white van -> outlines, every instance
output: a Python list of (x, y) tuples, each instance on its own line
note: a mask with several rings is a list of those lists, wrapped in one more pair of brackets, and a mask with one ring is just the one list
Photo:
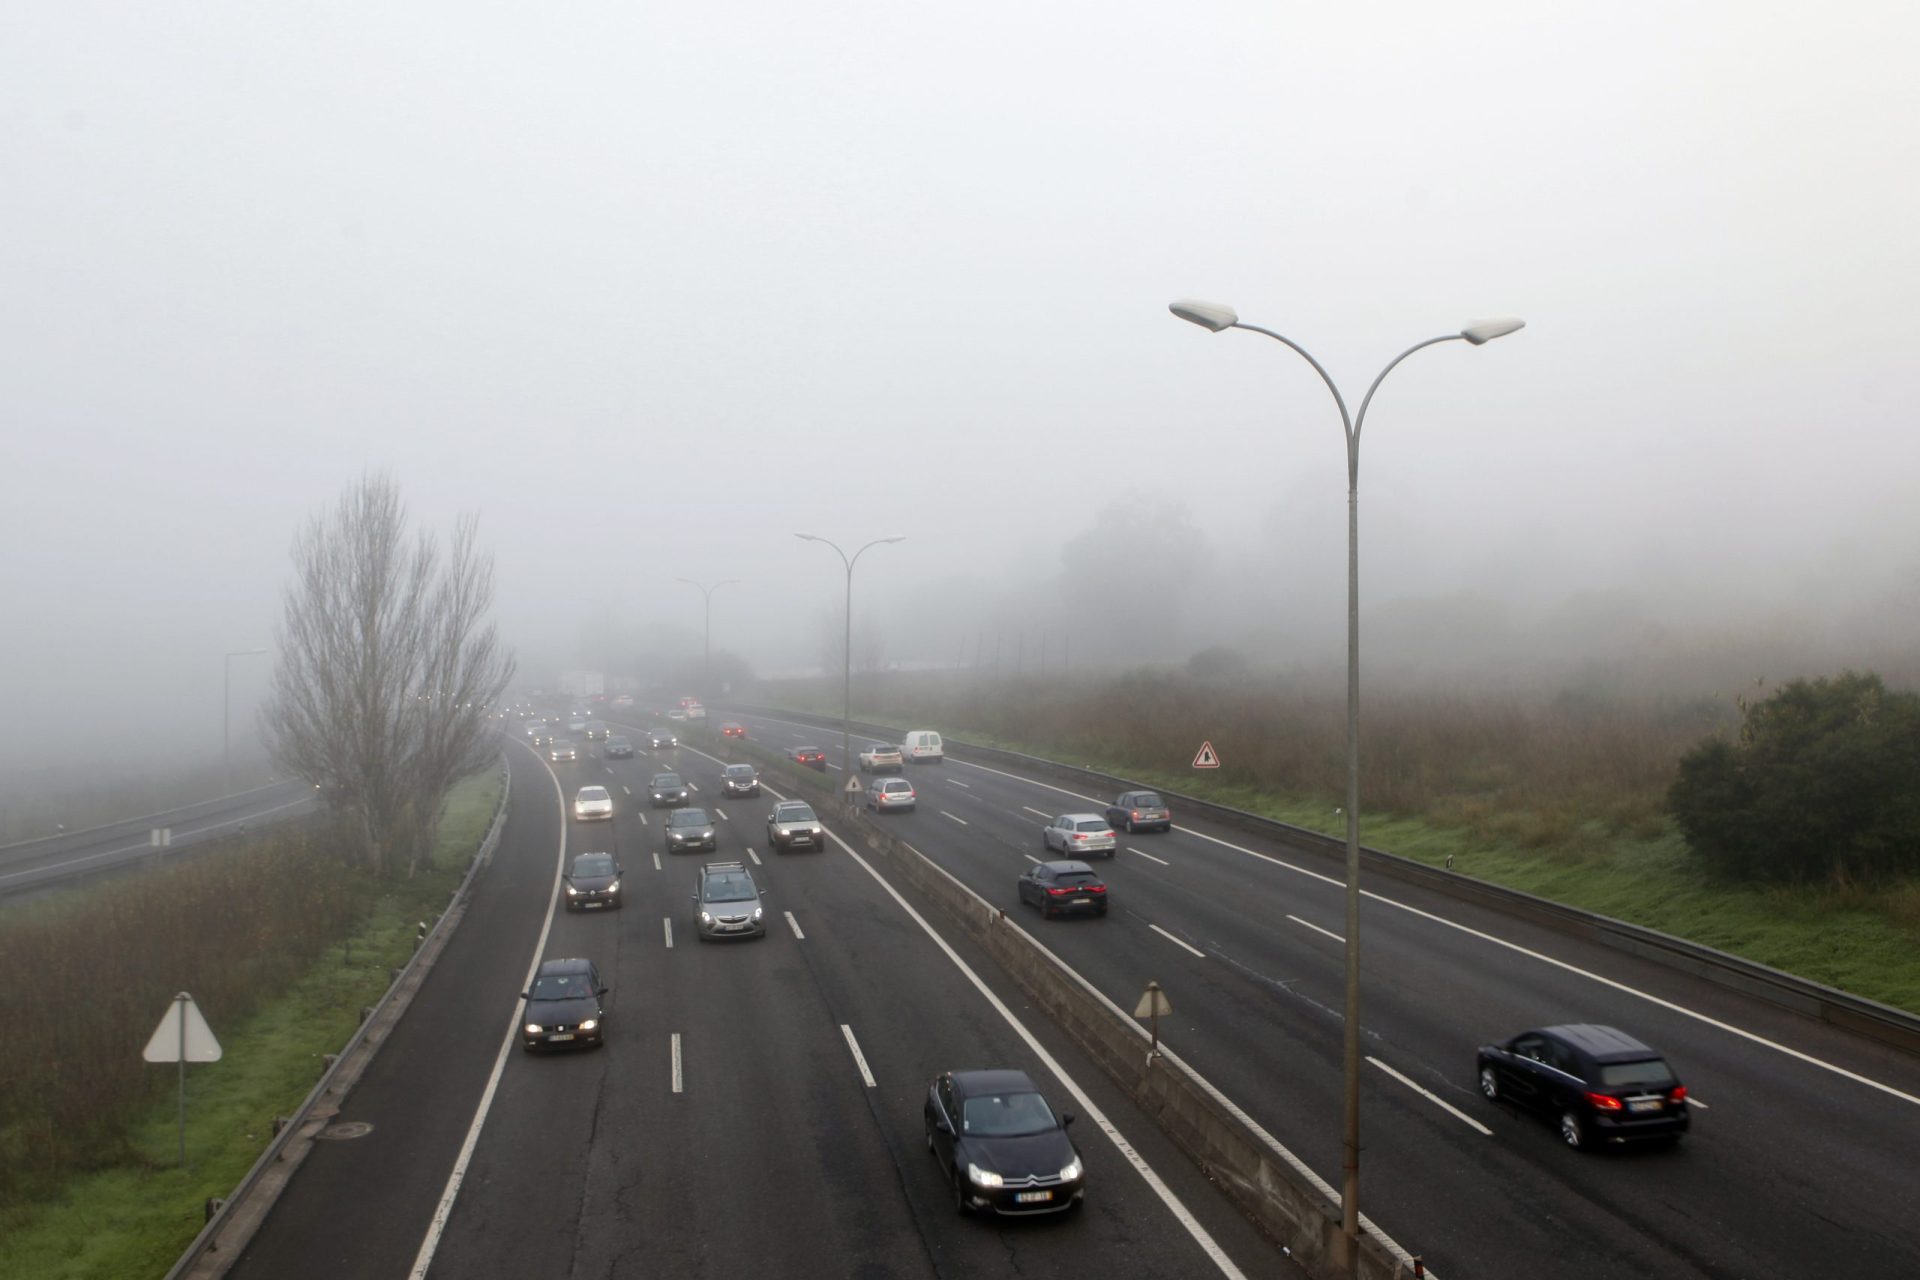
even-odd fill
[(944, 759), (943, 744), (939, 733), (929, 730), (916, 730), (907, 732), (903, 740), (902, 751), (908, 761), (942, 763)]

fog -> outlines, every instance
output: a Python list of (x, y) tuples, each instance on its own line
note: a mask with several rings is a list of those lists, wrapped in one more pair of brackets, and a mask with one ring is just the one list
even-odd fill
[[(675, 579), (739, 579), (713, 595), (713, 642), (767, 674), (815, 669), (845, 582), (838, 558), (794, 532), (877, 546), (858, 565), (854, 613), (887, 664), (1035, 663), (1042, 643), (1078, 666), (1168, 660), (1226, 643), (1275, 668), (1338, 669), (1345, 604), (1345, 462), (1336, 409), (1306, 362), (1257, 333), (1211, 334), (1168, 315), (1175, 297), (1216, 299), (1313, 351), (1356, 407), (1373, 375), (1406, 346), (1484, 316), (1524, 316), (1527, 329), (1479, 348), (1450, 343), (1409, 358), (1374, 399), (1361, 448), (1361, 546), (1370, 661), (1414, 677), (1524, 680), (1681, 650), (1816, 669), (1912, 658), (1920, 608), (1919, 379), (1920, 82), (1908, 67), (1920, 20), (1912, 6), (1412, 4), (883, 4), (792, 5), (14, 6), (0, 27), (0, 695), (9, 711), (0, 769), (80, 753), (91, 770), (128, 757), (218, 755), (224, 653), (272, 644), (294, 528), (370, 470), (394, 475), (422, 529), (475, 509), (498, 562), (498, 619), (531, 685), (589, 658), (595, 626), (622, 625), (700, 645), (701, 595)], [(233, 659), (234, 729), (246, 737), (272, 659)]]

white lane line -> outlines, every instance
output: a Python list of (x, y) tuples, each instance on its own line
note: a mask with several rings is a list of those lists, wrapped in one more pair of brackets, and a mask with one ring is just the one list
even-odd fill
[(690, 789), (695, 792), (699, 791), (697, 784), (689, 780), (687, 784)]
[(1163, 866), (1169, 866), (1171, 862), (1133, 847), (1127, 846), (1127, 851), (1157, 863)]
[(804, 940), (805, 936), (791, 911), (785, 911), (783, 914), (795, 937), (800, 940)]
[(683, 1080), (681, 1038), (681, 1033), (671, 1033), (671, 1090), (676, 1094), (683, 1092)]
[(948, 781), (954, 785), (969, 790), (971, 789), (971, 785), (957, 780), (949, 778)]
[(635, 810), (640, 819), (642, 825), (650, 825), (647, 813), (643, 811)]
[(1193, 947), (1189, 944), (1156, 924), (1149, 924), (1149, 928), (1197, 957), (1206, 958), (1206, 953)]
[(841, 1024), (841, 1029), (865, 1085), (869, 1088), (876, 1088), (876, 1083), (857, 1041), (854, 1033), (849, 1025)]
[[(511, 1050), (520, 1033), (521, 1010), (517, 1001), (489, 1078), (409, 1274), (409, 1280), (424, 1280), (461, 1188)], [(564, 794), (554, 771), (542, 760), (551, 778), (561, 815), (559, 840), (549, 904), (523, 983), (523, 991), (530, 988), (546, 946), (564, 871), (567, 842)], [(539, 760), (541, 755), (528, 745), (527, 749)]]
[(1035, 864), (1039, 864), (1042, 860), (1029, 854), (1022, 854), (1028, 861)]
[(630, 786), (623, 784), (622, 787), (623, 793), (630, 796), (632, 793)]
[(666, 948), (671, 949), (673, 946), (673, 933), (671, 919), (670, 917), (663, 917), (663, 924), (665, 944)]
[(715, 812), (721, 820), (728, 820), (728, 817), (723, 810), (716, 807)]
[(1461, 1111), (1391, 1066), (1372, 1056), (1367, 1056), (1367, 1061), (1485, 1136), (1492, 1136), (1492, 1130)]
[(1696, 1099), (1689, 1094), (1686, 1099), (1687, 1103), (1691, 1106), (1701, 1110), (1705, 1110), (1709, 1109), (1707, 1104)]
[(1064, 788), (970, 762), (956, 760), (955, 763), (964, 767), (984, 772), (1088, 802), (1096, 806), (1103, 806), (1105, 801)]
[(662, 870), (660, 855), (656, 850), (652, 855), (653, 864), (656, 871)]
[(1302, 918), (1289, 914), (1285, 917), (1309, 929), (1319, 933), (1340, 943), (1344, 944), (1345, 940), (1343, 936), (1326, 929)]
[(609, 776), (613, 776), (614, 772), (610, 766), (604, 766), (604, 772)]
[(762, 861), (753, 848), (748, 847), (747, 852), (750, 859), (757, 865), (764, 865)]
[(945, 811), (937, 811), (943, 816), (963, 826), (970, 825), (967, 821)]
[(1021, 806), (1024, 811), (1049, 820), (1054, 816), (1043, 811), (1027, 806)]
[(826, 767), (838, 771), (844, 771), (842, 766), (826, 762)]

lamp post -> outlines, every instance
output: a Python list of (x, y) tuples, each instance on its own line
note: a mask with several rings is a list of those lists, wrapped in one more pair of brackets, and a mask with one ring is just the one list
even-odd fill
[(223, 706), (223, 793), (231, 793), (230, 710), (231, 661), (234, 657), (265, 655), (269, 650), (260, 648), (224, 653)]
[(1350, 1276), (1356, 1273), (1359, 1243), (1359, 1074), (1360, 1052), (1359, 979), (1360, 950), (1359, 894), (1359, 701), (1358, 532), (1357, 493), (1360, 436), (1370, 402), (1384, 378), (1411, 354), (1429, 346), (1461, 339), (1474, 347), (1524, 328), (1523, 320), (1506, 318), (1473, 322), (1459, 331), (1418, 342), (1390, 361), (1368, 388), (1357, 416), (1350, 416), (1345, 400), (1324, 367), (1298, 343), (1272, 330), (1241, 323), (1232, 307), (1183, 299), (1169, 305), (1173, 315), (1214, 332), (1236, 327), (1268, 336), (1291, 348), (1311, 365), (1332, 394), (1341, 417), (1346, 443), (1349, 499), (1348, 556), (1347, 751), (1345, 904), (1345, 963), (1342, 1216), (1344, 1271)]
[(703, 649), (703, 696), (711, 699), (712, 695), (710, 661), (711, 651), (710, 641), (711, 594), (721, 586), (738, 584), (739, 580), (721, 580), (707, 587), (692, 579), (678, 578), (675, 581), (694, 586), (702, 592), (705, 603), (704, 638)]
[(904, 540), (905, 535), (880, 538), (861, 547), (850, 557), (835, 543), (828, 539), (804, 533), (794, 535), (806, 541), (823, 543), (835, 551), (842, 560), (846, 570), (844, 670), (843, 675), (843, 738), (842, 771), (849, 777), (852, 773), (850, 754), (850, 683), (851, 661), (851, 585), (854, 566), (865, 551), (877, 545), (896, 543)]

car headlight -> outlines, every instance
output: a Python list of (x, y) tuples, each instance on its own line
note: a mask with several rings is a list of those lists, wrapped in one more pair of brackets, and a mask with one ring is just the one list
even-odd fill
[(704, 910), (698, 913), (698, 919), (702, 925), (711, 925), (713, 921), (711, 914)]
[(529, 1022), (525, 1024), (524, 1033), (536, 1035), (543, 1033), (544, 1029), (541, 1025)]
[(566, 891), (569, 896), (576, 896), (582, 892), (581, 890), (573, 886), (570, 885), (566, 887)]
[(1077, 1154), (1072, 1161), (1060, 1171), (1059, 1176), (1062, 1181), (1072, 1181), (1077, 1180), (1082, 1176), (1083, 1166), (1080, 1158)]
[(598, 1023), (598, 1019), (589, 1019), (582, 1021), (579, 1025), (579, 1030), (584, 1031), (591, 1031), (597, 1029)]
[(752, 915), (753, 920), (757, 922), (762, 920), (764, 915), (764, 908), (756, 907)]
[(610, 893), (618, 892), (620, 888), (620, 881), (616, 879), (606, 887), (605, 892)]
[(1000, 1174), (982, 1169), (970, 1162), (967, 1170), (970, 1181), (976, 1185), (985, 1188), (998, 1188), (1003, 1186), (1003, 1179)]

